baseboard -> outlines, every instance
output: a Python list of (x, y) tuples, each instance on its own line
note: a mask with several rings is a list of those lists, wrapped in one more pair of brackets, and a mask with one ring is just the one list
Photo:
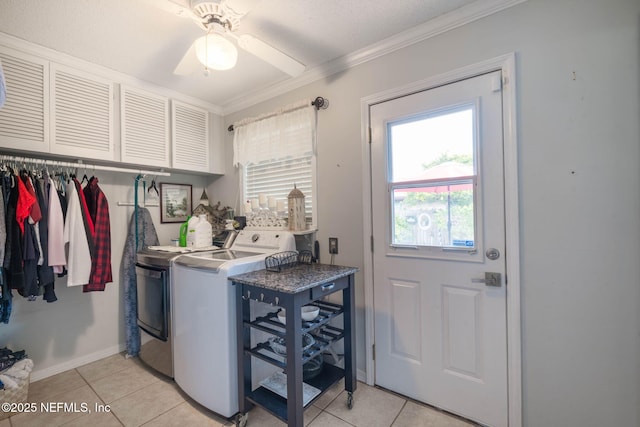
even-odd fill
[(84, 356), (69, 360), (59, 364), (40, 370), (34, 370), (31, 375), (31, 381), (34, 382), (60, 373), (104, 358), (121, 352), (125, 350), (126, 346), (125, 344), (119, 344)]
[(358, 381), (365, 383), (367, 382), (367, 379), (366, 372), (360, 369), (357, 369), (356, 372), (356, 377)]
[[(31, 375), (31, 381), (34, 382), (63, 372), (107, 357), (121, 352), (125, 350), (126, 346), (125, 344), (121, 344), (77, 358), (40, 370), (34, 370)], [(358, 368), (356, 372), (356, 377), (358, 381), (366, 383), (366, 372)], [(144, 337), (142, 339), (143, 342), (150, 338)]]

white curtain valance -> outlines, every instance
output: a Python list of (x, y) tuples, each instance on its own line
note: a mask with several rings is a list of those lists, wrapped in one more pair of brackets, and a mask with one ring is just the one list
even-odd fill
[(234, 166), (292, 157), (298, 157), (315, 153), (316, 111), (309, 99), (294, 103), (275, 112), (262, 115), (258, 117), (244, 119), (234, 124)]

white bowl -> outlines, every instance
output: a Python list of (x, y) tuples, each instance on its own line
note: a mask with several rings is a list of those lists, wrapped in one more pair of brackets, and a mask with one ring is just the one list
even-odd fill
[(285, 309), (281, 309), (277, 314), (278, 319), (282, 324), (286, 324), (286, 316)]
[[(278, 337), (271, 337), (268, 341), (270, 346), (275, 353), (282, 355), (286, 355), (286, 342), (284, 338)], [(303, 352), (308, 350), (310, 348), (315, 344), (315, 339), (309, 333), (304, 333), (302, 336), (302, 347)]]
[[(303, 306), (301, 309), (301, 316), (304, 321), (310, 321), (315, 319), (319, 314), (319, 307), (313, 306)], [(286, 324), (286, 313), (285, 309), (281, 309), (277, 314), (278, 319), (282, 324)]]
[(303, 320), (308, 321), (314, 320), (319, 314), (319, 307), (313, 306), (303, 306), (301, 315)]

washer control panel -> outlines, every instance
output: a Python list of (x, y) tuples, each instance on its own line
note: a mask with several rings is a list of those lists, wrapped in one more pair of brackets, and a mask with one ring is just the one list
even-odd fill
[(284, 230), (280, 231), (268, 230), (240, 230), (232, 246), (232, 249), (244, 248), (263, 249), (269, 250), (269, 252), (274, 252), (295, 249), (295, 240), (292, 234)]

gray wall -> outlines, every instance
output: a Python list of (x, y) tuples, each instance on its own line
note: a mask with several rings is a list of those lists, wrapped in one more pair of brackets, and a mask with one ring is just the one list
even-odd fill
[[(640, 426), (640, 182), (638, 163), (640, 159), (640, 66), (640, 3), (636, 0), (530, 0), (518, 6), (227, 116), (225, 124), (272, 110), (304, 97), (326, 96), (331, 102), (330, 108), (319, 113), (318, 154), (319, 239), (324, 260), (328, 260), (327, 237), (340, 237), (340, 251), (336, 263), (363, 267), (362, 180), (360, 101), (363, 97), (510, 52), (517, 53), (522, 310), (523, 390), (524, 426)], [(231, 164), (232, 135), (227, 136), (227, 174), (209, 186), (209, 194), (216, 194), (225, 204), (236, 204), (237, 175)], [(361, 273), (357, 278), (358, 369), (364, 370), (364, 287)]]

